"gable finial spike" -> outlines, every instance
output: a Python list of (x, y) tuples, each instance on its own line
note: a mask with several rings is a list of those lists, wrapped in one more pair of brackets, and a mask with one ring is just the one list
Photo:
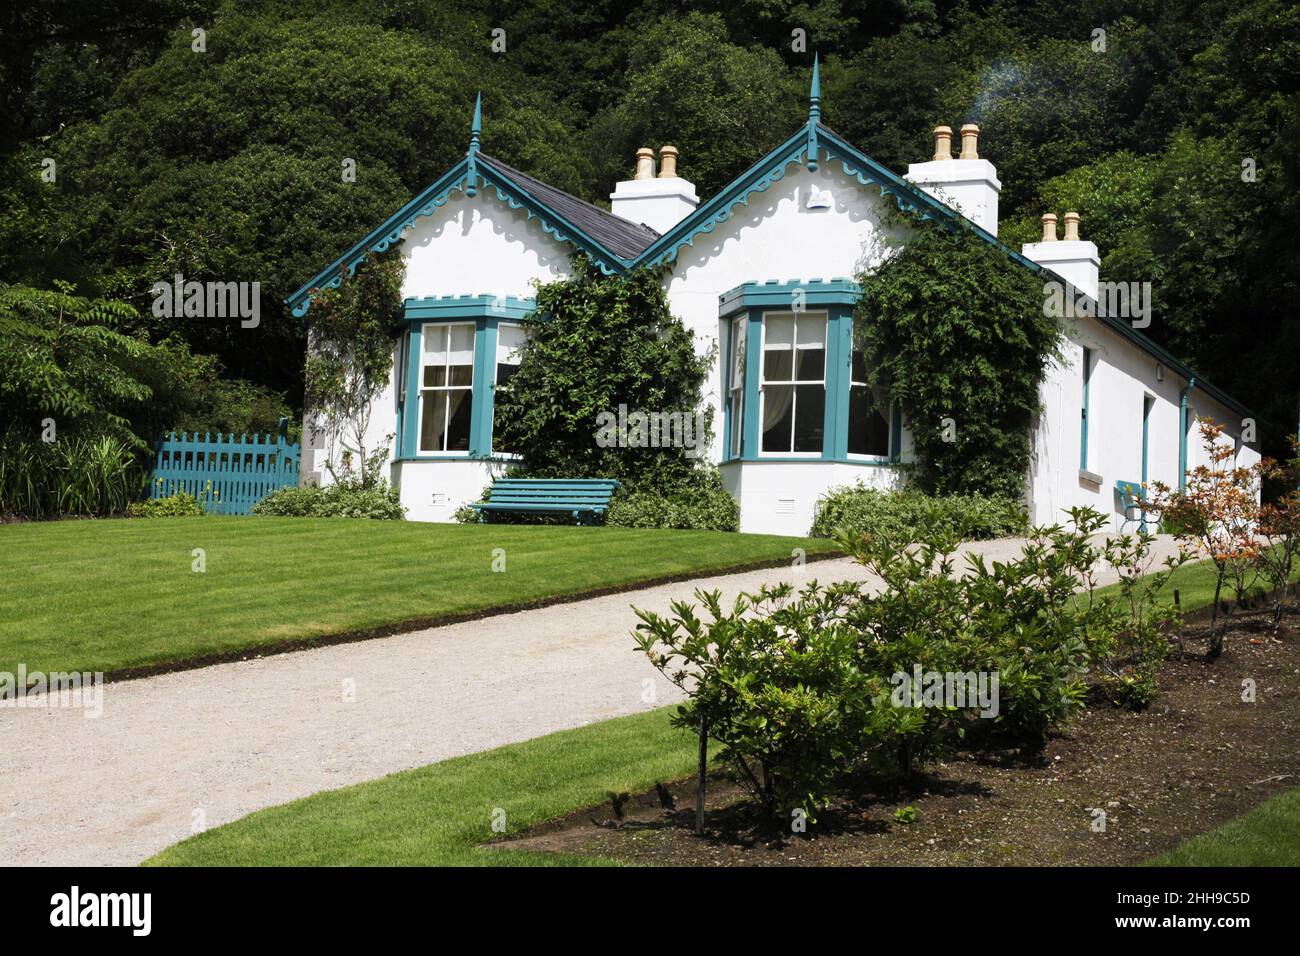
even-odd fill
[(481, 92), (477, 92), (472, 120), (470, 148), (476, 150), (479, 148), (481, 137), (482, 118), (481, 111)]
[(811, 81), (808, 120), (807, 166), (810, 172), (815, 172), (818, 167), (818, 147), (817, 128), (820, 121), (820, 84), (819, 55), (815, 53)]
[(481, 91), (476, 94), (476, 100), (472, 120), (470, 141), (467, 154), (468, 165), (465, 194), (470, 197), (475, 196), (477, 191), (476, 183), (477, 177), (477, 171), (476, 156), (480, 148), (482, 119), (481, 114)]
[(819, 119), (820, 115), (820, 93), (819, 54), (815, 52), (812, 74), (810, 93), (809, 117), (811, 121)]

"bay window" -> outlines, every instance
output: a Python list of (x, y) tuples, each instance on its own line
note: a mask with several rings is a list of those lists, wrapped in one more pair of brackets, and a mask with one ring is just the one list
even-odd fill
[(719, 314), (727, 341), (722, 387), (726, 461), (817, 460), (881, 465), (901, 461), (902, 411), (884, 389), (870, 385), (870, 369), (854, 332), (856, 307), (862, 294), (857, 282), (847, 279), (747, 282), (719, 296)]

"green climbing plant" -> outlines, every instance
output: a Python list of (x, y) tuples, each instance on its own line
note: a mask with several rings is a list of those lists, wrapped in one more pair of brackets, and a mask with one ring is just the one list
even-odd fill
[(951, 229), (916, 221), (903, 249), (858, 277), (864, 291), (856, 310), (855, 330), (869, 364), (871, 385), (888, 390), (899, 402), (914, 439), (917, 481), (924, 492), (1023, 496), (1029, 462), (1031, 429), (1040, 406), (1038, 389), (1053, 358), (1058, 356), (1062, 334), (1055, 320), (1044, 313), (1043, 279), (964, 225)]

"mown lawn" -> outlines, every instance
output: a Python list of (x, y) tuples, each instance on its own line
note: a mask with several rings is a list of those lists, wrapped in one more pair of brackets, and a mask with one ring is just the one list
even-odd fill
[[(485, 850), (479, 846), (492, 838), (491, 815), (495, 808), (505, 809), (508, 832), (515, 833), (534, 824), (604, 801), (609, 791), (643, 792), (656, 782), (684, 777), (694, 770), (696, 738), (667, 726), (671, 707), (629, 717), (619, 718), (478, 754), (450, 760), (263, 810), (175, 845), (147, 861), (155, 865), (535, 865), (593, 864), (606, 861), (525, 852)], [(1229, 837), (1212, 844), (1224, 852), (1215, 862), (1254, 859), (1255, 848), (1280, 826), (1296, 826), (1297, 805), (1268, 817), (1257, 838)], [(1200, 563), (1178, 569), (1171, 586), (1178, 588), (1186, 611), (1205, 605), (1213, 598), (1213, 578)], [(1291, 850), (1279, 849), (1280, 858), (1300, 859), (1293, 834)]]
[(1272, 799), (1246, 814), (1213, 831), (1194, 838), (1149, 863), (1153, 866), (1280, 866), (1293, 867), (1300, 864), (1300, 789), (1295, 789)]
[(316, 795), (251, 814), (234, 823), (199, 834), (152, 857), (145, 865), (249, 866), (254, 865), (326, 866), (331, 865), (435, 866), (440, 865), (590, 865), (601, 861), (590, 858), (479, 848), (495, 836), (494, 818), (514, 833), (578, 807), (601, 803), (609, 791), (639, 793), (659, 782), (689, 775), (696, 759), (696, 738), (667, 724), (671, 707), (603, 722), (391, 775), (382, 779)]
[[(0, 671), (15, 672), (20, 661), (30, 670), (113, 671), (166, 664), (353, 631), (392, 626), (677, 575), (696, 574), (770, 560), (788, 560), (795, 546), (812, 553), (833, 548), (828, 541), (709, 532), (547, 526), (451, 525), (335, 519), (207, 517), (30, 523), (0, 526)], [(203, 549), (204, 572), (193, 571), (194, 549)], [(504, 555), (505, 573), (493, 573), (494, 558)]]

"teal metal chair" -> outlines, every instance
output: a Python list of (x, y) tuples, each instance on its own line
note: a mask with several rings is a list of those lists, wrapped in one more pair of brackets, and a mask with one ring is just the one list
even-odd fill
[[(1149, 503), (1145, 489), (1140, 482), (1126, 481), (1116, 481), (1115, 489), (1120, 501), (1124, 519), (1119, 529), (1122, 534), (1129, 523), (1138, 522), (1140, 531), (1144, 532), (1148, 531), (1148, 519)], [(1159, 531), (1159, 523), (1155, 522), (1156, 530)]]

